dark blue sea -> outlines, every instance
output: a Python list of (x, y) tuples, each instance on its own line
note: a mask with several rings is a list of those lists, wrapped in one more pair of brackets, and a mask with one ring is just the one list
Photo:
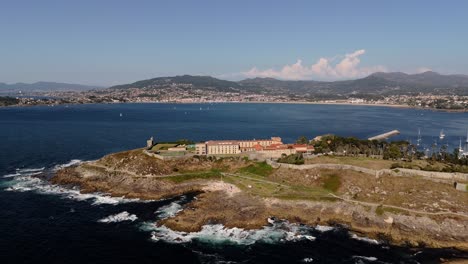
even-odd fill
[[(79, 190), (50, 185), (47, 181), (34, 176), (50, 173), (59, 168), (84, 161), (97, 159), (106, 154), (145, 146), (145, 140), (153, 135), (157, 141), (168, 141), (186, 138), (194, 140), (282, 137), (284, 142), (292, 142), (302, 134), (310, 138), (327, 133), (365, 138), (395, 129), (402, 133), (394, 139), (416, 141), (420, 129), (422, 140), (421, 148), (427, 148), (435, 142), (448, 145), (451, 149), (458, 147), (460, 139), (465, 142), (468, 126), (468, 113), (452, 113), (423, 110), (363, 106), (279, 104), (109, 104), (105, 105), (80, 105), (0, 108), (0, 263), (243, 263), (439, 263), (441, 259), (468, 257), (467, 253), (453, 250), (419, 249), (389, 246), (383, 241), (376, 241), (353, 235), (343, 228), (315, 228), (279, 222), (260, 230), (249, 231), (234, 229), (226, 229), (221, 226), (208, 226), (201, 233), (185, 234), (155, 228), (153, 224), (156, 220), (173, 215), (197, 195), (189, 194), (167, 200), (146, 202), (110, 197), (105, 194), (81, 194)], [(442, 142), (438, 139), (442, 128), (447, 136)]]

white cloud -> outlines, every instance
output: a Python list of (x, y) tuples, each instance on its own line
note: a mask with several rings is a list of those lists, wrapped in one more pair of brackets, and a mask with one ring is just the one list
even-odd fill
[(301, 59), (298, 59), (296, 63), (289, 65), (290, 64), (284, 66), (278, 70), (272, 68), (264, 70), (261, 70), (256, 67), (251, 68), (248, 72), (242, 72), (243, 75), (247, 77), (270, 77), (274, 78), (298, 80), (303, 79), (337, 79), (358, 78), (363, 77), (378, 71), (387, 71), (386, 67), (382, 66), (363, 67), (359, 67), (360, 61), (360, 56), (365, 54), (365, 50), (361, 49), (349, 54), (344, 55), (339, 63), (333, 64), (333, 59), (321, 58), (314, 64), (309, 66), (303, 65)]
[(423, 73), (429, 71), (434, 71), (430, 68), (426, 67), (421, 67), (417, 69), (416, 68), (416, 73)]

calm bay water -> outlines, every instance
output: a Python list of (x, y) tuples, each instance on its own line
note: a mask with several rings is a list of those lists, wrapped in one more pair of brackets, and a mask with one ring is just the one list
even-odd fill
[[(309, 231), (317, 240), (277, 241), (262, 239), (247, 245), (207, 237), (184, 243), (151, 240), (151, 231), (143, 227), (159, 218), (157, 210), (188, 202), (191, 198), (149, 202), (125, 202), (93, 197), (84, 197), (70, 191), (51, 189), (46, 183), (34, 181), (31, 174), (52, 169), (58, 165), (68, 163), (72, 160), (92, 160), (109, 153), (144, 146), (147, 138), (154, 136), (157, 140), (166, 141), (188, 138), (193, 140), (282, 137), (285, 142), (291, 142), (302, 135), (310, 137), (328, 133), (364, 138), (395, 129), (403, 132), (396, 139), (416, 141), (419, 127), (424, 145), (430, 146), (437, 138), (442, 128), (447, 136), (443, 143), (452, 148), (458, 146), (460, 137), (465, 140), (468, 124), (468, 113), (451, 113), (422, 110), (356, 106), (276, 104), (114, 104), (110, 105), (81, 105), (49, 107), (0, 108), (0, 242), (0, 263), (20, 262), (77, 263), (168, 263), (267, 262), (358, 263), (378, 262), (437, 263), (438, 258), (464, 254), (445, 250), (424, 250), (418, 255), (412, 250), (371, 243), (350, 238), (346, 230), (335, 230), (328, 232)], [(97, 221), (122, 212), (136, 215), (138, 220), (103, 223)]]

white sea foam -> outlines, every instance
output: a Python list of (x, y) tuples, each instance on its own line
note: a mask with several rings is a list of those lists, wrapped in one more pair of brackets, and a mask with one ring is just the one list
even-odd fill
[(375, 257), (359, 256), (353, 256), (354, 259), (361, 259), (369, 261), (374, 261), (379, 260)]
[(309, 263), (313, 262), (313, 258), (305, 258), (304, 257), (303, 262), (308, 263)]
[(3, 176), (3, 178), (10, 178), (22, 175), (19, 173), (15, 173), (13, 174), (8, 174)]
[(18, 168), (16, 169), (17, 173), (23, 174), (25, 173), (36, 172), (40, 172), (44, 170), (46, 168), (44, 167), (40, 168), (26, 168), (22, 169)]
[(86, 200), (93, 200), (92, 205), (105, 204), (116, 204), (124, 202), (131, 202), (138, 201), (138, 199), (126, 199), (122, 197), (111, 197), (110, 195), (99, 193), (92, 193), (86, 194), (80, 193), (79, 189), (75, 188), (65, 188), (61, 186), (52, 184), (49, 183), (40, 179), (29, 176), (20, 176), (15, 178), (12, 185), (5, 190), (10, 191), (17, 191), (21, 192), (30, 191), (35, 191), (39, 193), (59, 195), (65, 198), (81, 201)]
[(170, 218), (168, 217), (173, 217), (179, 212), (183, 210), (181, 205), (180, 204), (176, 202), (172, 202), (171, 204), (164, 206), (158, 209), (156, 212), (161, 219)]
[(173, 217), (178, 213), (183, 210), (182, 203), (186, 202), (187, 198), (184, 194), (179, 199), (165, 206), (160, 207), (155, 213), (156, 214), (157, 214), (160, 219), (164, 219), (166, 218)]
[(32, 176), (39, 175), (43, 173), (44, 172), (41, 171), (37, 172), (33, 172), (21, 174), (21, 176)]
[(366, 242), (372, 244), (380, 244), (380, 242), (374, 239), (369, 238), (365, 237), (361, 237), (355, 234), (351, 234), (351, 238), (354, 239)]
[[(104, 204), (115, 204), (127, 202), (135, 202), (140, 200), (138, 199), (127, 199), (123, 197), (112, 197), (107, 194), (99, 193), (81, 194), (78, 188), (67, 188), (57, 185), (51, 184), (47, 181), (32, 176), (42, 173), (45, 168), (34, 168), (30, 169), (18, 169), (16, 174), (7, 175), (11, 180), (5, 184), (7, 186), (6, 191), (16, 191), (20, 192), (33, 191), (40, 193), (59, 195), (66, 198), (82, 201), (83, 200), (91, 200), (93, 205)], [(69, 163), (55, 166), (54, 168), (62, 168), (78, 164), (81, 160), (71, 160)]]
[(327, 232), (335, 229), (334, 227), (328, 226), (317, 225), (315, 226), (315, 230), (316, 230), (320, 232)]
[(172, 230), (164, 226), (157, 227), (153, 224), (148, 223), (142, 226), (143, 230), (151, 231), (151, 238), (153, 241), (157, 241), (161, 240), (172, 243), (185, 243), (193, 241), (198, 241), (203, 243), (218, 244), (229, 244), (248, 245), (256, 243), (258, 241), (265, 243), (273, 243), (289, 241), (299, 241), (308, 240), (312, 241), (316, 238), (309, 234), (312, 229), (295, 224), (291, 224), (286, 222), (276, 223), (271, 226), (266, 226), (261, 229), (253, 230), (247, 230), (240, 228), (227, 228), (220, 224), (212, 225), (204, 225), (201, 231), (197, 232), (181, 232)]
[(127, 221), (132, 221), (132, 222), (138, 219), (138, 217), (134, 214), (130, 214), (126, 211), (123, 211), (123, 212), (100, 219), (98, 222), (105, 223), (111, 223)]
[(82, 163), (84, 161), (77, 159), (73, 159), (68, 162), (69, 163), (57, 165), (53, 168), (54, 171), (65, 168), (75, 165)]

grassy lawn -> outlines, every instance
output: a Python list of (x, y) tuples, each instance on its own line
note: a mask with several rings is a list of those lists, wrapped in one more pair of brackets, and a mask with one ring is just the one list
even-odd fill
[(336, 193), (341, 185), (341, 181), (339, 176), (335, 174), (330, 174), (332, 175), (326, 175), (325, 178), (323, 185), (323, 188), (332, 192)]
[(317, 164), (321, 163), (330, 164), (342, 164), (358, 166), (376, 170), (385, 169), (390, 169), (391, 165), (396, 161), (369, 158), (365, 157), (356, 157), (334, 156), (322, 156), (310, 159), (306, 159), (306, 164)]
[(185, 152), (181, 151), (176, 151), (172, 152), (163, 152), (159, 153), (159, 155), (168, 157), (173, 156), (184, 156), (185, 154)]
[[(416, 161), (408, 162), (396, 162), (397, 166), (401, 168), (415, 169), (419, 170), (434, 171), (441, 171), (445, 168), (449, 168), (450, 166), (449, 164), (445, 164), (440, 162), (436, 162), (430, 163), (426, 160), (414, 160)], [(459, 169), (462, 169), (461, 165)]]
[(283, 199), (292, 200), (333, 200), (337, 199), (328, 195), (329, 192), (319, 187), (294, 186), (289, 186), (289, 188), (285, 188), (282, 192), (275, 194), (274, 197)]
[(273, 168), (265, 162), (258, 162), (260, 163), (253, 164), (246, 167), (240, 169), (238, 172), (242, 173), (253, 174), (265, 177), (269, 175), (273, 172)]
[(299, 185), (292, 185), (271, 181), (265, 181), (263, 177), (257, 176), (256, 177), (249, 173), (250, 174), (238, 174), (242, 176), (250, 177), (248, 178), (233, 176), (223, 177), (224, 181), (235, 185), (244, 191), (255, 196), (266, 197), (271, 197), (292, 200), (325, 200), (332, 197), (328, 197), (328, 191), (320, 187), (310, 187)]
[(383, 215), (385, 211), (383, 207), (384, 206), (379, 205), (381, 206), (376, 207), (375, 212), (378, 216), (382, 216)]
[(163, 143), (165, 144), (158, 144), (152, 147), (151, 149), (152, 151), (167, 150), (169, 148), (177, 146), (177, 144)]
[(166, 179), (176, 183), (180, 183), (185, 181), (197, 179), (213, 179), (220, 180), (222, 176), (220, 170), (216, 170), (212, 169), (214, 170), (199, 172), (187, 173), (175, 176), (171, 176), (164, 179)]
[(314, 158), (305, 160), (305, 164), (341, 164), (358, 166), (376, 170), (385, 169), (391, 169), (393, 164), (398, 164), (398, 167), (404, 168), (417, 169), (421, 169), (426, 167), (429, 165), (436, 170), (440, 170), (448, 165), (439, 162), (435, 162), (434, 164), (430, 165), (428, 161), (424, 160), (414, 160), (411, 162), (398, 161), (378, 159), (363, 157), (334, 156), (321, 156)]

